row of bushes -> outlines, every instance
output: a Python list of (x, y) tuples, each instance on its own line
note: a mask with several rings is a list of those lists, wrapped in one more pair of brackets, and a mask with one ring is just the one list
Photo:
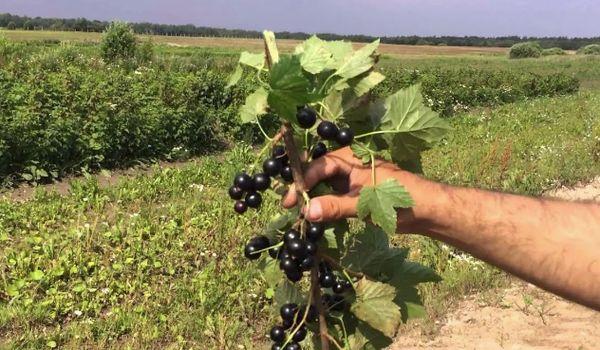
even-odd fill
[(486, 70), (467, 68), (449, 70), (445, 69), (408, 70), (393, 69), (384, 72), (387, 78), (381, 85), (376, 88), (376, 94), (383, 96), (403, 87), (407, 87), (416, 83), (421, 83), (423, 93), (432, 108), (446, 116), (474, 107), (495, 105), (514, 102), (534, 97), (563, 95), (577, 92), (579, 88), (579, 81), (574, 77), (561, 73), (546, 75), (539, 75), (531, 73), (515, 72), (507, 70)]
[[(240, 125), (237, 115), (238, 107), (255, 83), (249, 78), (232, 90), (225, 86), (231, 67), (231, 59), (178, 59), (159, 56), (153, 61), (138, 67), (127, 64), (106, 64), (98, 55), (97, 48), (85, 46), (35, 46), (0, 42), (0, 166), (0, 182), (16, 178), (37, 181), (86, 169), (126, 166), (139, 159), (177, 157), (187, 154), (196, 154), (220, 147), (228, 141), (254, 138), (258, 133), (252, 128)], [(388, 78), (375, 92), (382, 95), (419, 82), (431, 106), (446, 115), (474, 106), (485, 106), (516, 101), (529, 97), (565, 94), (577, 91), (578, 81), (562, 74), (544, 76), (498, 71), (486, 71), (471, 69), (450, 70), (434, 69), (422, 71), (393, 69), (384, 72)]]
[[(537, 42), (522, 42), (524, 43), (519, 43), (512, 46), (509, 52), (509, 57), (513, 59), (528, 58), (538, 58), (542, 56), (559, 55), (564, 55), (567, 53), (561, 48), (555, 47), (553, 48), (543, 49), (541, 45)], [(591, 44), (578, 49), (577, 54), (582, 55), (600, 55), (600, 44)]]

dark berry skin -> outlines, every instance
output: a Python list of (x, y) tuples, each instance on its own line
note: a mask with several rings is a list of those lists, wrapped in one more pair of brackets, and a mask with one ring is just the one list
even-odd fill
[(255, 185), (255, 189), (258, 191), (264, 191), (269, 188), (271, 184), (271, 180), (269, 176), (267, 174), (263, 173), (259, 173), (254, 175), (253, 180)]
[(348, 282), (343, 280), (338, 280), (334, 285), (332, 288), (333, 292), (337, 294), (342, 294), (346, 291), (348, 286), (345, 282)]
[(294, 229), (291, 229), (285, 232), (283, 239), (284, 243), (287, 245), (293, 240), (297, 240), (301, 239), (301, 235), (300, 232)]
[(304, 129), (308, 129), (312, 128), (315, 124), (317, 119), (317, 115), (315, 111), (311, 108), (306, 107), (298, 110), (296, 117), (297, 117), (298, 124)]
[(241, 201), (237, 201), (234, 206), (234, 209), (238, 214), (242, 214), (246, 212), (247, 210), (247, 206), (245, 202)]
[(241, 200), (243, 196), (244, 192), (243, 190), (236, 186), (231, 186), (229, 189), (229, 195), (231, 199), (236, 200)]
[(287, 165), (282, 168), (281, 173), (280, 173), (283, 180), (289, 183), (294, 181), (291, 166)]
[(287, 250), (296, 258), (300, 259), (306, 256), (306, 244), (303, 240), (297, 239), (293, 239), (295, 240), (290, 240), (286, 245)]
[(289, 304), (284, 304), (280, 309), (280, 315), (283, 320), (293, 320), (298, 310), (298, 305), (294, 303), (287, 303)]
[(301, 342), (305, 339), (307, 335), (307, 331), (305, 327), (303, 326), (298, 329), (298, 331), (292, 336), (292, 340), (295, 342)]
[(262, 202), (262, 196), (257, 192), (252, 192), (246, 195), (245, 202), (248, 207), (255, 208), (259, 208)]
[(284, 350), (301, 350), (301, 346), (297, 343), (289, 343), (285, 348)]
[(354, 139), (354, 133), (351, 129), (347, 128), (341, 128), (337, 136), (337, 142), (342, 146), (346, 146), (351, 145)]
[(324, 143), (320, 142), (318, 142), (315, 146), (312, 152), (312, 160), (317, 159), (321, 157), (327, 153), (327, 147)]
[(283, 319), (282, 323), (282, 327), (287, 330), (288, 329), (290, 329), (293, 325), (294, 327), (294, 321), (292, 318), (291, 320)]
[(278, 247), (280, 248), (270, 248), (268, 252), (272, 259), (277, 259), (280, 254), (282, 250), (282, 247)]
[(333, 302), (333, 296), (329, 294), (323, 294), (321, 299), (323, 307), (327, 309), (328, 309)]
[(280, 174), (282, 167), (281, 161), (278, 160), (274, 158), (266, 159), (263, 163), (263, 169), (264, 173), (272, 177), (274, 177)]
[(270, 334), (270, 336), (271, 340), (277, 343), (282, 343), (285, 339), (285, 330), (280, 326), (275, 326), (271, 329)]
[(244, 255), (247, 259), (252, 260), (257, 260), (261, 255), (261, 254), (256, 252), (260, 250), (258, 247), (251, 243), (250, 243), (245, 246), (244, 253)]
[(289, 258), (286, 258), (281, 260), (279, 266), (281, 270), (285, 272), (296, 271), (298, 270), (298, 267), (296, 263), (293, 259)]
[(284, 147), (282, 146), (275, 146), (273, 149), (272, 154), (273, 158), (279, 159), (285, 156), (286, 155), (286, 151)]
[(340, 295), (334, 295), (331, 302), (330, 306), (331, 310), (338, 311), (343, 311), (346, 305), (344, 297)]
[(302, 273), (296, 266), (296, 269), (294, 270), (286, 271), (285, 273), (288, 280), (294, 283), (299, 282), (302, 278)]
[(335, 275), (329, 272), (326, 272), (319, 275), (319, 282), (322, 288), (332, 288), (335, 283)]
[(282, 249), (279, 253), (278, 259), (279, 258), (281, 260), (289, 258), (290, 259), (292, 259), (292, 256), (287, 249)]
[(252, 177), (245, 173), (241, 173), (236, 176), (234, 180), (234, 185), (244, 191), (250, 191), (254, 190), (254, 183)]
[(336, 140), (337, 136), (338, 136), (339, 130), (335, 124), (331, 122), (327, 121), (322, 121), (319, 125), (317, 129), (317, 132), (320, 137), (325, 140)]
[(317, 243), (323, 236), (324, 234), (324, 228), (322, 224), (318, 223), (311, 223), (306, 233), (306, 236), (309, 241)]
[(307, 255), (315, 255), (318, 249), (318, 248), (317, 244), (310, 241), (306, 241), (306, 251)]
[[(317, 308), (313, 305), (312, 304), (308, 310), (307, 318), (306, 318), (309, 322), (317, 320), (319, 315), (318, 312)], [(303, 306), (303, 310), (305, 310), (307, 306)]]
[(315, 262), (314, 257), (309, 255), (302, 259), (299, 266), (303, 271), (309, 271), (313, 267)]
[(271, 350), (283, 350), (283, 349), (282, 345), (276, 343), (272, 345)]
[(254, 245), (260, 250), (266, 249), (267, 248), (271, 245), (269, 239), (265, 236), (261, 235), (256, 237), (255, 237), (250, 240), (249, 243)]

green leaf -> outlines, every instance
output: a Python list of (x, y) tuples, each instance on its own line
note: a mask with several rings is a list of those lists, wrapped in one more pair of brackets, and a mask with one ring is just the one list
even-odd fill
[(379, 39), (365, 46), (355, 52), (351, 56), (347, 56), (345, 60), (338, 69), (335, 74), (336, 75), (346, 79), (351, 79), (371, 69), (375, 63), (375, 52), (379, 45)]
[(327, 228), (325, 229), (324, 236), (319, 244), (320, 249), (325, 249), (325, 253), (329, 256), (335, 259), (339, 259), (342, 253), (345, 249), (344, 239), (349, 230), (348, 220), (343, 219), (329, 224)]
[(267, 91), (261, 87), (256, 90), (255, 92), (248, 96), (247, 96), (245, 104), (241, 107), (240, 112), (240, 117), (243, 123), (248, 123), (256, 121), (257, 117), (267, 112)]
[(343, 96), (342, 92), (333, 89), (323, 101), (325, 115), (326, 119), (331, 121), (335, 121), (341, 117), (344, 113), (343, 106)]
[(382, 273), (386, 274), (388, 279), (392, 277), (392, 274), (388, 272), (386, 268), (403, 261), (406, 257), (408, 250), (406, 249), (389, 248), (389, 242), (387, 234), (381, 229), (372, 224), (367, 223), (364, 230), (354, 236), (347, 251), (342, 260), (342, 265), (354, 271), (362, 272), (372, 278), (378, 279)]
[(274, 300), (277, 306), (281, 306), (287, 303), (295, 303), (299, 305), (304, 303), (304, 298), (299, 288), (294, 284), (293, 284), (286, 279), (283, 283), (279, 285), (275, 292)]
[(372, 282), (363, 277), (356, 285), (356, 300), (351, 307), (351, 312), (359, 319), (365, 322), (375, 329), (380, 331), (388, 337), (392, 338), (395, 334), (401, 321), (401, 314), (400, 309), (393, 301), (396, 295), (396, 291), (394, 287), (380, 282)]
[(412, 286), (396, 286), (397, 294), (393, 301), (400, 306), (402, 317), (402, 321), (405, 322), (409, 319), (417, 318), (421, 318), (427, 315), (427, 312), (423, 304), (418, 291), (416, 287)]
[(230, 77), (227, 86), (228, 88), (236, 85), (242, 77), (243, 71), (242, 67), (239, 65), (237, 65), (235, 70), (233, 74)]
[(415, 85), (399, 91), (385, 99), (384, 105), (385, 113), (381, 118), (381, 129), (395, 132), (383, 135), (391, 150), (392, 158), (397, 162), (413, 159), (422, 151), (429, 148), (444, 137), (450, 129), (448, 123), (442, 119), (433, 111), (428, 107), (424, 105), (419, 85)]
[(416, 285), (420, 283), (431, 282), (437, 282), (441, 281), (441, 277), (431, 268), (415, 262), (405, 261), (400, 265), (395, 266), (393, 277), (389, 283), (396, 285)]
[(333, 57), (332, 53), (328, 51), (324, 41), (315, 36), (311, 37), (296, 48), (296, 52), (300, 57), (300, 61), (303, 69), (312, 74), (318, 74), (333, 64)]
[(279, 53), (276, 45), (275, 34), (271, 31), (263, 31), (264, 43), (265, 41), (266, 54), (270, 61), (273, 65), (279, 62)]
[(260, 70), (264, 67), (265, 59), (265, 58), (264, 54), (260, 53), (251, 53), (245, 51), (241, 53), (240, 57), (239, 62), (241, 65), (245, 65), (255, 69)]
[(372, 222), (380, 226), (384, 231), (390, 235), (394, 234), (396, 230), (397, 220), (397, 215), (396, 208), (408, 208), (414, 205), (413, 201), (406, 189), (402, 186), (394, 179), (390, 179), (373, 187), (365, 187), (361, 190), (357, 208), (359, 218), (364, 219), (370, 215)]
[(378, 72), (373, 71), (364, 77), (360, 78), (355, 84), (349, 84), (352, 86), (354, 94), (358, 97), (362, 96), (368, 92), (380, 83), (385, 80), (385, 76)]
[(364, 164), (369, 164), (371, 161), (371, 154), (374, 153), (366, 144), (356, 141), (350, 147), (356, 157), (360, 159), (363, 163)]
[(284, 230), (293, 224), (297, 218), (299, 213), (299, 209), (295, 208), (289, 210), (284, 214), (279, 214), (272, 217), (268, 225), (263, 229), (262, 234), (268, 237), (270, 241), (279, 241), (280, 235), (279, 230)]
[(330, 67), (327, 68), (334, 69), (340, 67), (347, 57), (351, 55), (353, 51), (352, 43), (344, 41), (326, 41), (325, 46), (328, 52), (332, 53), (333, 61)]
[(45, 275), (43, 271), (39, 270), (35, 270), (31, 272), (30, 271), (29, 277), (31, 280), (38, 281), (42, 280), (44, 276)]
[(278, 284), (283, 280), (284, 275), (279, 266), (279, 261), (275, 259), (268, 258), (263, 260), (261, 268), (262, 268), (263, 276), (269, 288), (276, 289)]
[(300, 62), (297, 56), (284, 56), (277, 64), (273, 65), (270, 74), (270, 81), (271, 91), (269, 92), (268, 99), (269, 106), (281, 117), (295, 123), (296, 117), (297, 106), (304, 105), (310, 100), (308, 89), (310, 84), (308, 80), (304, 75)]

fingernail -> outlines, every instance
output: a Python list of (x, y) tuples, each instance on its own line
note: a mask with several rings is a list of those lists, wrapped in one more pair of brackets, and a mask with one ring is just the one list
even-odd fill
[(318, 222), (322, 220), (323, 213), (321, 204), (319, 200), (311, 200), (309, 210), (307, 216), (306, 214), (306, 218), (310, 221), (314, 222)]

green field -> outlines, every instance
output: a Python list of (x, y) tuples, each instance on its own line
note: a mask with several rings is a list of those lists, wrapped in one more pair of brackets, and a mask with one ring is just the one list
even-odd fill
[[(261, 210), (242, 217), (234, 216), (225, 192), (239, 165), (253, 163), (257, 131), (240, 126), (234, 114), (247, 90), (226, 91), (223, 82), (231, 71), (237, 50), (226, 48), (156, 46), (152, 62), (120, 70), (102, 64), (94, 44), (59, 45), (55, 43), (34, 43), (6, 48), (0, 52), (0, 91), (10, 92), (0, 96), (0, 120), (10, 126), (11, 134), (0, 132), (0, 158), (11, 152), (10, 159), (39, 160), (38, 167), (54, 164), (68, 170), (59, 176), (61, 182), (25, 192), (5, 187), (0, 197), (0, 348), (14, 349), (265, 349), (267, 341), (266, 329), (273, 319), (265, 294), (266, 285), (255, 266), (243, 259), (241, 248), (280, 208), (276, 194), (269, 194)], [(499, 55), (461, 54), (454, 56), (385, 56), (381, 65), (397, 72), (398, 81), (406, 78), (402, 70), (456, 71), (468, 67), (471, 75), (436, 73), (425, 77), (435, 87), (482, 84), (462, 93), (486, 97), (485, 102), (447, 116), (455, 131), (446, 141), (425, 153), (423, 161), (424, 176), (447, 183), (534, 195), (564, 184), (590, 180), (600, 174), (600, 62), (597, 58), (569, 56), (513, 61)], [(417, 236), (396, 236), (393, 243), (413, 248), (410, 258), (435, 268), (444, 279), (441, 283), (420, 288), (429, 312), (421, 326), (435, 331), (435, 323), (465, 295), (505, 286), (510, 282), (504, 273), (469, 259), (450, 259), (447, 247)], [(478, 71), (488, 72), (510, 90), (523, 83), (515, 77), (530, 72), (541, 77), (560, 72), (581, 82), (580, 92), (545, 90), (506, 97), (496, 85), (484, 85)], [(204, 144), (188, 152), (172, 151), (179, 141), (194, 145), (208, 140), (218, 146)], [(66, 33), (38, 39), (77, 40), (84, 33)], [(2, 183), (21, 187), (23, 179), (11, 171)], [(137, 163), (151, 164), (146, 170), (118, 170)], [(18, 155), (11, 145), (26, 145)], [(138, 151), (151, 143), (156, 150)], [(442, 91), (444, 97), (457, 91)], [(32, 134), (36, 143), (27, 144)]]

